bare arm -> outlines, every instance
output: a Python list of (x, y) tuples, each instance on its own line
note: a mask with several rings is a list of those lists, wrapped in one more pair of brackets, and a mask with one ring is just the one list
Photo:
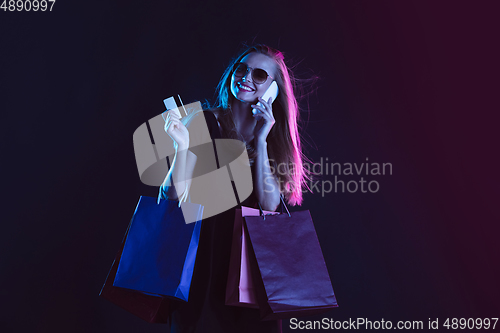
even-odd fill
[(197, 158), (193, 153), (186, 149), (179, 148), (176, 152), (168, 173), (163, 183), (160, 187), (160, 192), (159, 197), (162, 199), (179, 200), (179, 197), (182, 197), (190, 187), (193, 173)]
[(270, 170), (269, 158), (267, 148), (267, 138), (269, 133), (275, 122), (272, 110), (272, 97), (267, 102), (261, 98), (258, 99), (263, 105), (252, 105), (252, 107), (261, 111), (258, 113), (254, 113), (253, 117), (258, 119), (258, 122), (254, 130), (254, 142), (255, 140), (257, 154), (255, 164), (255, 176), (256, 180), (254, 183), (256, 194), (259, 202), (264, 210), (275, 211), (280, 202), (280, 188), (277, 179)]
[(260, 142), (257, 142), (256, 151), (257, 149), (257, 154), (255, 162), (255, 180), (254, 184), (255, 188), (255, 192), (259, 202), (263, 210), (272, 211), (276, 210), (280, 202), (280, 188), (275, 176), (273, 174), (270, 169), (269, 159), (267, 149), (267, 141)]
[(166, 119), (165, 130), (176, 144), (176, 151), (168, 173), (163, 183), (160, 187), (159, 199), (163, 199), (178, 200), (182, 198), (189, 188), (197, 158), (193, 153), (188, 150), (189, 146), (189, 134), (188, 130), (180, 120), (178, 116), (173, 112), (169, 112)]

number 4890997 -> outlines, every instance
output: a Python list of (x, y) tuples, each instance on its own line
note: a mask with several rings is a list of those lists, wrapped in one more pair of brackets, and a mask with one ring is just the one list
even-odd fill
[(1, 5), (0, 8), (5, 11), (48, 11), (52, 11), (53, 6), (57, 0), (8, 0), (4, 0)]

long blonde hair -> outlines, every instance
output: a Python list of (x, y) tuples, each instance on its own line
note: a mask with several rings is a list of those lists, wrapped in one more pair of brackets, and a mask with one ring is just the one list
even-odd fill
[[(283, 53), (266, 45), (259, 44), (249, 47), (233, 60), (225, 71), (217, 87), (217, 97), (216, 106), (220, 111), (218, 119), (227, 136), (237, 139), (242, 139), (236, 129), (230, 108), (234, 98), (230, 90), (231, 79), (234, 65), (251, 52), (256, 52), (266, 55), (275, 61), (277, 65), (277, 73), (275, 79), (279, 89), (279, 93), (273, 105), (273, 113), (275, 122), (267, 138), (269, 159), (271, 169), (281, 185), (280, 190), (284, 195), (290, 205), (300, 205), (302, 201), (302, 190), (306, 185), (306, 181), (309, 177), (308, 169), (303, 167), (303, 160), (307, 160), (301, 151), (301, 141), (299, 133), (299, 110), (297, 101), (294, 94), (295, 80), (292, 73), (285, 64)], [(250, 147), (249, 152), (250, 158), (255, 157), (255, 152)]]

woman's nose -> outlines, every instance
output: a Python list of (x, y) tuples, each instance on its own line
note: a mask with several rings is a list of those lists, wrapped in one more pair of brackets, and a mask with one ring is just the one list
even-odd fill
[(251, 72), (249, 71), (242, 77), (242, 81), (247, 82), (249, 81), (252, 82)]

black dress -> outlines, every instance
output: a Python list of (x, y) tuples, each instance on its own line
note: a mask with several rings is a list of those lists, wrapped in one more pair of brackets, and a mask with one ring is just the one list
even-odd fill
[[(225, 295), (232, 239), (235, 210), (234, 208), (220, 214), (203, 220), (202, 225), (198, 250), (188, 302), (175, 302), (173, 306), (175, 310), (170, 315), (170, 332), (175, 333), (199, 332), (220, 333), (226, 332), (235, 333), (253, 332), (258, 333), (274, 333), (281, 332), (281, 321), (260, 321), (259, 310), (225, 305)], [(210, 132), (211, 140), (222, 137), (215, 115), (209, 111), (203, 111)], [(254, 193), (240, 205), (256, 207), (257, 201)], [(191, 137), (197, 134), (190, 132), (190, 142), (194, 142)], [(194, 148), (193, 153), (197, 154)]]

